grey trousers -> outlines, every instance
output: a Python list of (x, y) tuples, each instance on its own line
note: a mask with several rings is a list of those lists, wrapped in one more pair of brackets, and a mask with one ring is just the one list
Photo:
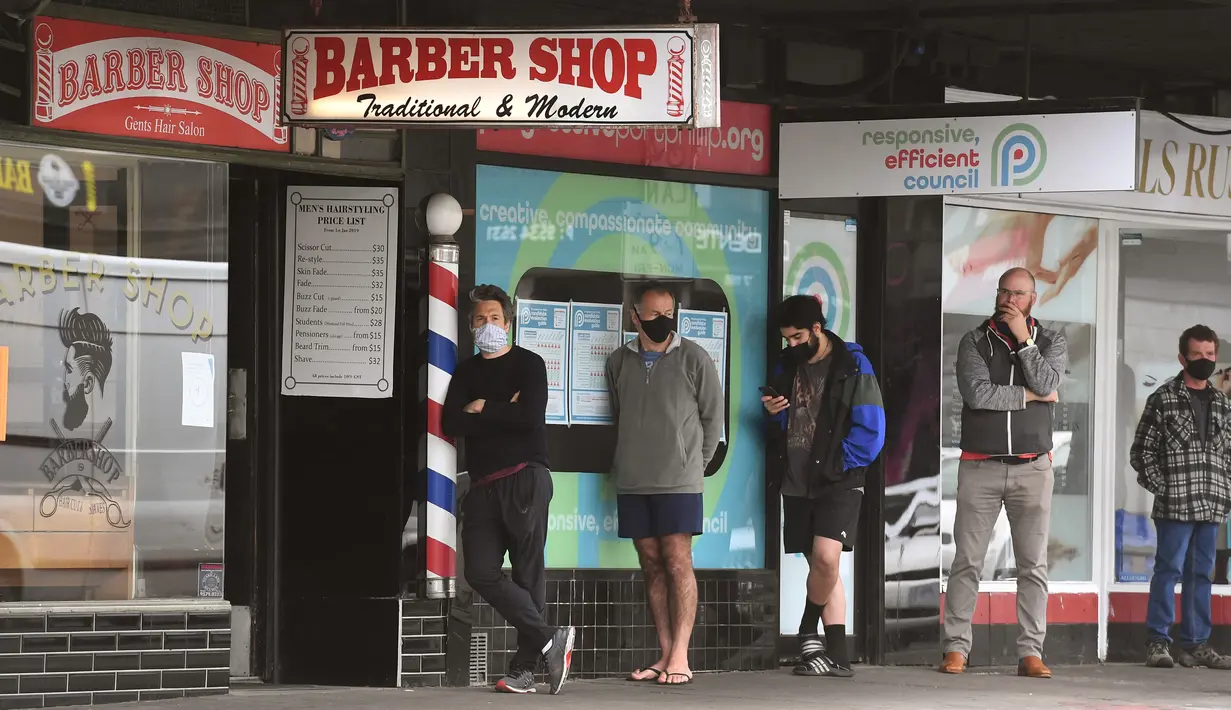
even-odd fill
[(971, 620), (976, 607), (979, 585), (989, 545), (1002, 504), (1009, 520), (1017, 566), (1017, 614), (1020, 631), (1018, 642), (1018, 657), (1041, 656), (1045, 637), (1048, 588), (1047, 550), (1054, 476), (1049, 456), (1042, 456), (1031, 463), (1009, 465), (992, 461), (962, 460), (959, 466), (956, 516), (954, 526), (955, 556), (948, 581), (944, 615), (945, 652), (958, 652), (969, 657), (972, 641)]

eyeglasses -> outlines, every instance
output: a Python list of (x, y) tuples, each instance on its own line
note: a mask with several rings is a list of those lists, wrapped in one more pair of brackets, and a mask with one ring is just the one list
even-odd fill
[(1023, 298), (1034, 293), (1034, 291), (1010, 290), (1002, 288), (998, 288), (996, 292), (998, 296), (1009, 296), (1015, 299)]

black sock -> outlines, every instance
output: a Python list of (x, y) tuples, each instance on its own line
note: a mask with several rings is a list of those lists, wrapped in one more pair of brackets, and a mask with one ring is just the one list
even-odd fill
[(825, 606), (816, 604), (807, 598), (799, 629), (799, 635), (818, 635), (818, 631), (820, 620), (824, 607)]
[(846, 644), (846, 629), (844, 623), (834, 625), (826, 625), (824, 629), (826, 644), (826, 653), (834, 663), (844, 668), (849, 668), (850, 664)]

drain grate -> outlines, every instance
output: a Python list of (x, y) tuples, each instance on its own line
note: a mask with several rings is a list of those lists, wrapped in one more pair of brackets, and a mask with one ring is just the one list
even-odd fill
[(471, 687), (487, 685), (488, 677), (488, 633), (476, 632), (471, 634), (470, 649), (470, 683)]

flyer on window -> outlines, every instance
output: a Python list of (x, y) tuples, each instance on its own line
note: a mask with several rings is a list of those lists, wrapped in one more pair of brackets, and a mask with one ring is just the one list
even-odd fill
[(569, 400), (570, 420), (571, 424), (612, 424), (612, 417), (606, 374), (606, 363), (611, 354), (621, 346), (621, 306), (608, 304), (572, 303), (570, 345), (571, 361), (569, 371)]
[(548, 396), (546, 414), (546, 424), (569, 424), (568, 418), (566, 377), (569, 358), (567, 344), (569, 329), (569, 303), (526, 299), (517, 299), (518, 316), (515, 342), (518, 346), (536, 353), (543, 359), (546, 367)]

